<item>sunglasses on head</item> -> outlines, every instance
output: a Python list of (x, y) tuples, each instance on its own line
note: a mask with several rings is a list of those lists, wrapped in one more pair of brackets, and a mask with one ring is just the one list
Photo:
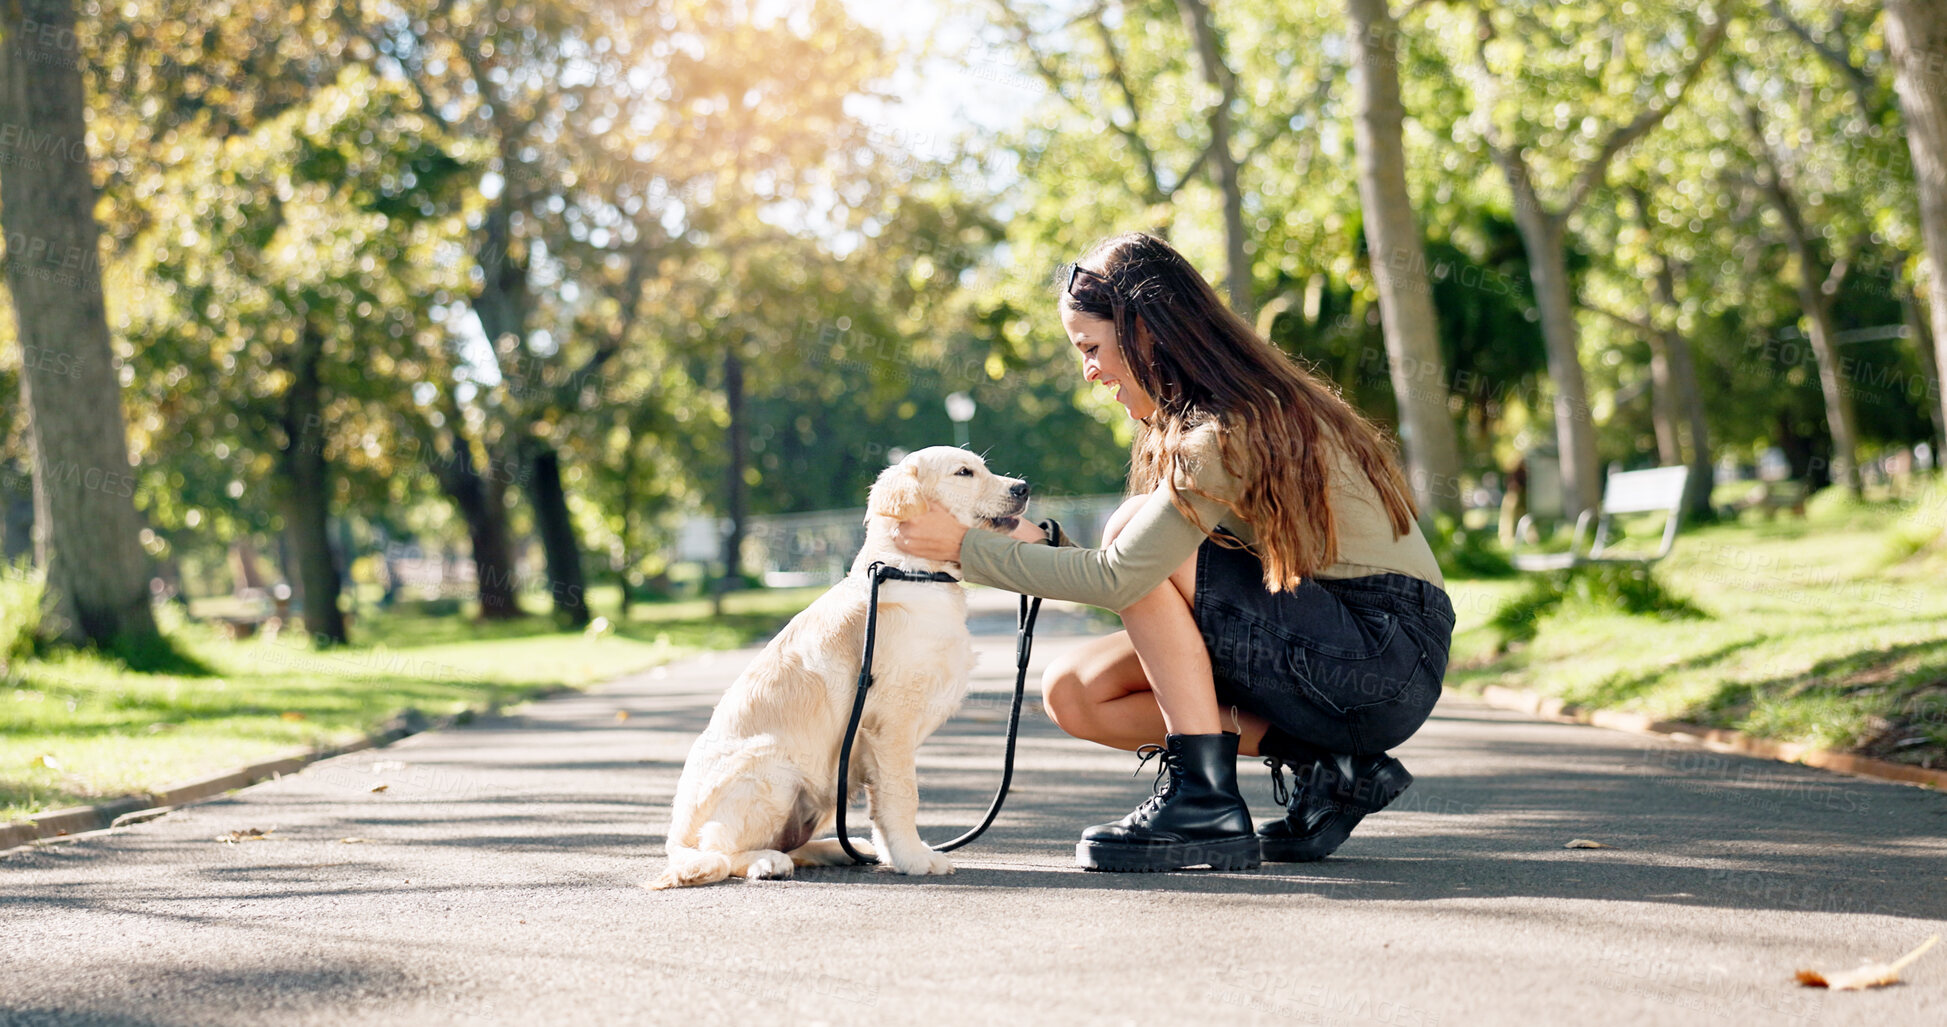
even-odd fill
[(1114, 295), (1114, 291), (1109, 281), (1105, 276), (1082, 267), (1079, 263), (1070, 263), (1068, 267), (1064, 285), (1064, 292), (1071, 297), (1080, 298), (1074, 291), (1076, 281), (1079, 276), (1086, 276), (1099, 282)]
[(1108, 294), (1115, 324), (1120, 334), (1126, 304), (1121, 292), (1114, 287), (1107, 276), (1082, 267), (1079, 263), (1072, 263), (1067, 266), (1063, 288), (1064, 293), (1071, 298), (1079, 301), (1083, 299), (1075, 290), (1077, 281), (1084, 276), (1093, 280)]

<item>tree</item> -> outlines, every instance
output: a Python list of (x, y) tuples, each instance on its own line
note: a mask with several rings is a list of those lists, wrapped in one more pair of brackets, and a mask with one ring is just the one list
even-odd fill
[(198, 527), (206, 507), (239, 510), (244, 530), (279, 528), (289, 543), (307, 629), (320, 645), (348, 640), (340, 600), (346, 552), (334, 553), (332, 514), (360, 495), (373, 505), (405, 500), (396, 457), (415, 452), (400, 435), (398, 410), (415, 408), (414, 381), (438, 335), (430, 311), (462, 284), (455, 272), (467, 166), (413, 108), (409, 92), (354, 65), (314, 93), (309, 102), (226, 138), (179, 135), (180, 158), (145, 189), (145, 225), (125, 258), (144, 286), (127, 299), (125, 331), (134, 343), (133, 376), (143, 415), (138, 426), (149, 514), (164, 526)]
[[(1708, 427), (1692, 347), (1679, 325), (1680, 304), (1676, 283), (1677, 273), (1667, 253), (1653, 248), (1647, 257), (1655, 304), (1666, 313), (1649, 321), (1654, 349), (1652, 372), (1663, 372), (1655, 387), (1666, 399), (1666, 417), (1670, 424), (1661, 434), (1682, 438), (1682, 445), (1672, 446), (1666, 464), (1686, 462), (1691, 474), (1686, 484), (1685, 512), (1695, 520), (1708, 520), (1712, 515), (1711, 493), (1714, 482), (1714, 467)], [(1646, 191), (1639, 188), (1630, 190), (1632, 211), (1646, 240), (1652, 235), (1650, 205)]]
[[(37, 553), (46, 573), (46, 621), (53, 633), (70, 642), (105, 644), (155, 635), (146, 558), (140, 547), (123, 407), (103, 302), (100, 245), (73, 5), (67, 0), (9, 0), (0, 9), (0, 124), (43, 143), (39, 155), (10, 161), (0, 179), (0, 218), (6, 233), (8, 279), (22, 352), (21, 395), (31, 421)], [(24, 147), (10, 154), (18, 158), (32, 152)]]
[(1947, 434), (1947, 390), (1939, 389), (1938, 368), (1947, 367), (1947, 92), (1941, 88), (1942, 76), (1947, 74), (1947, 12), (1938, 4), (1920, 0), (1886, 0), (1887, 35), (1897, 69), (1896, 86), (1905, 120), (1919, 194), (1922, 232), (1930, 264), (1928, 284), (1932, 342), (1935, 348), (1935, 418), (1938, 433)]
[[(1475, 130), (1512, 193), (1514, 216), (1529, 256), (1534, 291), (1547, 348), (1568, 516), (1598, 506), (1601, 484), (1593, 421), (1580, 354), (1580, 335), (1566, 255), (1570, 219), (1605, 178), (1616, 157), (1655, 128), (1669, 115), (1725, 40), (1726, 20), (1707, 11), (1693, 42), (1674, 49), (1662, 31), (1643, 27), (1644, 18), (1612, 23), (1606, 11), (1568, 5), (1539, 9), (1511, 4), (1502, 17), (1522, 23), (1518, 37), (1536, 50), (1566, 36), (1558, 51), (1526, 54), (1496, 26), (1497, 7), (1483, 4), (1474, 20)], [(1556, 83), (1585, 81), (1587, 76), (1574, 70), (1592, 63), (1614, 72), (1608, 77), (1630, 87), (1625, 95), (1599, 93), (1597, 109), (1577, 120), (1565, 116), (1567, 101)], [(1638, 62), (1675, 64), (1661, 75), (1632, 67)], [(1517, 74), (1533, 97), (1506, 88), (1506, 79)], [(1551, 205), (1542, 194), (1551, 178), (1561, 197)], [(1544, 100), (1552, 111), (1546, 118), (1534, 113)]]
[[(1079, 118), (1113, 131), (1128, 152), (1116, 154), (1118, 164), (1135, 158), (1130, 198), (1149, 211), (1150, 228), (1159, 228), (1182, 190), (1210, 165), (1222, 206), (1225, 293), (1233, 309), (1248, 319), (1255, 317), (1250, 230), (1246, 223), (1246, 193), (1240, 174), (1273, 142), (1285, 134), (1287, 121), (1274, 108), (1247, 124), (1240, 116), (1241, 87), (1213, 10), (1204, 0), (1176, 0), (1178, 20), (1193, 58), (1194, 72), (1160, 41), (1163, 23), (1155, 12), (1138, 5), (1096, 3), (1053, 32), (1037, 31), (1033, 18), (1017, 0), (993, 0), (1002, 24), (1048, 90)], [(1206, 125), (1207, 137), (1190, 156), (1178, 159), (1185, 169), (1171, 177), (1166, 169), (1173, 151), (1183, 146), (1183, 110), (1194, 111)], [(1074, 28), (1085, 28), (1089, 43), (1067, 38)], [(1134, 36), (1141, 45), (1127, 46), (1118, 35)], [(1186, 98), (1199, 92), (1209, 99), (1194, 104)]]
[(1439, 511), (1458, 518), (1461, 511), (1460, 456), (1448, 404), (1448, 378), (1439, 343), (1422, 238), (1406, 180), (1402, 106), (1398, 78), (1398, 31), (1386, 0), (1346, 0), (1358, 97), (1355, 131), (1360, 196), (1371, 267), (1380, 297), (1382, 324), (1410, 479), (1424, 515)]
[(1196, 64), (1206, 86), (1217, 94), (1209, 109), (1209, 140), (1207, 151), (1212, 155), (1213, 169), (1223, 201), (1226, 248), (1227, 288), (1232, 309), (1247, 320), (1254, 318), (1256, 308), (1252, 290), (1249, 244), (1244, 221), (1244, 197), (1240, 181), (1239, 162), (1233, 147), (1232, 111), (1238, 101), (1237, 78), (1226, 62), (1223, 43), (1209, 6), (1202, 0), (1178, 0), (1177, 4), (1185, 26), (1195, 44)]
[[(1852, 265), (1845, 257), (1827, 259), (1822, 240), (1808, 221), (1789, 169), (1793, 166), (1778, 155), (1756, 104), (1733, 99), (1759, 161), (1753, 184), (1779, 217), (1794, 264), (1793, 282), (1806, 320), (1806, 333), (1816, 358), (1833, 450), (1832, 472), (1856, 497), (1863, 491), (1857, 458), (1858, 434), (1851, 393), (1841, 370), (1832, 302)], [(1734, 96), (1743, 89), (1733, 88)]]
[[(1710, 436), (1692, 348), (1681, 327), (1684, 306), (1678, 294), (1679, 269), (1658, 238), (1649, 190), (1633, 182), (1624, 191), (1621, 237), (1614, 256), (1627, 291), (1636, 300), (1637, 312), (1616, 310), (1584, 297), (1583, 304), (1636, 333), (1649, 344), (1652, 414), (1659, 464), (1690, 467), (1684, 501), (1685, 515), (1703, 521), (1714, 515), (1710, 500), (1714, 474)], [(1605, 219), (1591, 228), (1592, 235), (1611, 227)]]
[[(491, 153), (477, 187), (486, 204), (473, 223), (474, 286), (471, 305), (492, 357), (500, 386), (488, 407), (504, 419), (510, 455), (517, 460), (547, 561), (548, 589), (557, 618), (570, 627), (589, 622), (579, 542), (567, 507), (551, 413), (527, 402), (553, 353), (535, 335), (535, 268), (547, 271), (550, 235), (560, 239), (565, 199), (576, 181), (577, 121), (585, 124), (597, 84), (627, 76), (618, 65), (634, 53), (632, 33), (617, 30), (616, 20), (566, 2), (521, 5), (481, 2), (398, 4), (366, 22), (347, 12), (346, 27), (371, 42), (373, 62), (383, 73), (402, 76), (420, 96), (420, 110), (451, 136), (482, 139)], [(504, 532), (483, 520), (504, 515), (504, 508), (477, 495), (480, 483), (455, 478), (477, 545)], [(596, 50), (598, 37), (618, 46)]]
[[(1923, 117), (1931, 109), (1938, 118), (1939, 95), (1900, 87), (1901, 67), (1894, 38), (1900, 34), (1899, 14), (1889, 5), (1878, 47), (1872, 29), (1879, 10), (1841, 4), (1830, 11), (1830, 22), (1823, 31), (1816, 30), (1781, 0), (1767, 0), (1766, 11), (1837, 77), (1856, 107), (1858, 118), (1823, 117), (1823, 135), (1835, 135), (1847, 142), (1843, 162), (1883, 173), (1867, 176), (1867, 188), (1855, 187), (1855, 221), (1874, 244), (1892, 247), (1892, 259), (1881, 262), (1893, 272), (1884, 276), (1890, 289), (1897, 286), (1901, 320), (1914, 345), (1924, 389), (1939, 403), (1940, 385), (1935, 338), (1918, 303), (1928, 284), (1919, 280), (1922, 266), (1908, 257), (1908, 251), (1929, 251), (1924, 174), (1905, 174), (1919, 169), (1922, 129), (1903, 116), (1910, 93)], [(1938, 439), (1947, 426), (1941, 409), (1928, 410)], [(1925, 75), (1937, 76), (1941, 70), (1935, 65)], [(1893, 72), (1890, 83), (1881, 77), (1887, 69)], [(1901, 156), (1912, 156), (1911, 166), (1904, 166)], [(1921, 217), (1911, 217), (1917, 205)]]

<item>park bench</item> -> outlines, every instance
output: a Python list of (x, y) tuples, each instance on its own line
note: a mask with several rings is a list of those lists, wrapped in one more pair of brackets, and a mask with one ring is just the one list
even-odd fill
[[(1652, 563), (1669, 555), (1677, 533), (1689, 469), (1681, 465), (1609, 474), (1599, 509), (1580, 513), (1567, 552), (1520, 552), (1520, 540), (1526, 537), (1532, 517), (1524, 517), (1516, 529), (1516, 548), (1510, 559), (1518, 569), (1526, 571), (1558, 570), (1591, 563)], [(1615, 515), (1649, 514), (1662, 511), (1666, 517), (1660, 548), (1651, 553), (1636, 551), (1615, 554), (1608, 549)], [(1593, 539), (1584, 551), (1583, 540), (1593, 524)]]
[(245, 587), (237, 589), (233, 594), (235, 602), (230, 612), (216, 615), (212, 619), (230, 639), (240, 641), (246, 639), (263, 630), (269, 639), (274, 639), (282, 626), (290, 622), (293, 605), (289, 586), (280, 584), (270, 588)]

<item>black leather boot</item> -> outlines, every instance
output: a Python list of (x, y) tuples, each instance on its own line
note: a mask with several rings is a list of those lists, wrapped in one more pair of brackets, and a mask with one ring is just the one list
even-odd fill
[(1137, 872), (1167, 871), (1205, 864), (1219, 870), (1246, 869), (1260, 865), (1259, 843), (1236, 781), (1238, 734), (1167, 735), (1166, 746), (1146, 745), (1138, 752), (1144, 762), (1160, 754), (1163, 760), (1153, 795), (1120, 821), (1087, 828), (1077, 846), (1078, 864), (1088, 870)]
[[(1274, 798), (1287, 806), (1287, 816), (1257, 827), (1261, 858), (1267, 862), (1307, 862), (1323, 859), (1338, 849), (1365, 815), (1382, 810), (1412, 783), (1413, 777), (1401, 763), (1388, 755), (1354, 756), (1340, 754), (1305, 760), (1291, 760), (1271, 755), (1264, 760), (1272, 769)], [(1288, 792), (1281, 769), (1289, 765), (1297, 780)]]

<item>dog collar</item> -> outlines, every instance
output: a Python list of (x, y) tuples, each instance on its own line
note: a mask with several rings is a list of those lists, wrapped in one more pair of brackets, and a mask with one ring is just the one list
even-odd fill
[(888, 580), (896, 580), (912, 582), (943, 583), (960, 584), (962, 579), (946, 572), (907, 571), (881, 562), (875, 562), (868, 567), (868, 575), (875, 584)]

